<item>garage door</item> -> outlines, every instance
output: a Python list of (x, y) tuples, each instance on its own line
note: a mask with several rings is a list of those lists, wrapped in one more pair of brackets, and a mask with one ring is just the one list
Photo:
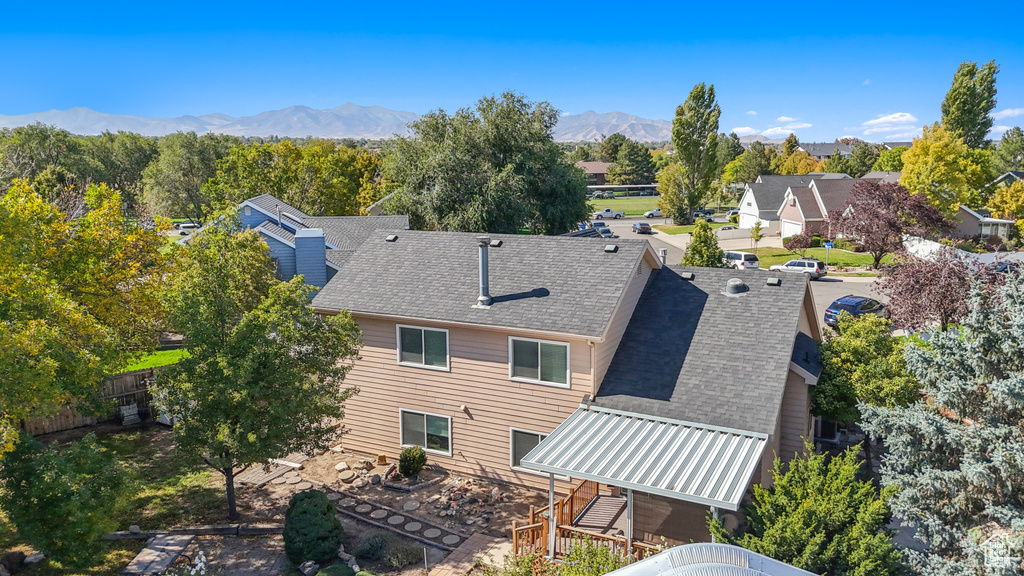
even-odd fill
[(802, 226), (800, 223), (786, 220), (781, 220), (781, 237), (786, 238), (792, 236), (799, 235), (802, 231)]
[(751, 228), (754, 226), (758, 219), (757, 214), (743, 213), (741, 212), (739, 216), (738, 225), (739, 227), (744, 229)]

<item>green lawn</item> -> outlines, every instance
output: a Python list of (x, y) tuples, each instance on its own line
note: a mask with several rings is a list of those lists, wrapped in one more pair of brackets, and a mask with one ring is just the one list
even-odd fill
[(181, 360), (187, 353), (183, 348), (166, 350), (155, 352), (141, 359), (137, 362), (125, 368), (125, 372), (141, 370), (174, 364)]
[[(692, 233), (695, 227), (694, 225), (655, 225), (654, 228), (663, 233), (674, 235), (688, 233)], [(727, 222), (717, 222), (715, 223), (709, 223), (709, 226), (713, 229), (715, 229), (732, 224)]]
[(592, 213), (607, 208), (617, 211), (623, 211), (626, 216), (642, 216), (644, 212), (657, 208), (658, 197), (652, 196), (646, 197), (636, 197), (592, 200), (588, 201), (592, 208)]
[[(828, 250), (828, 265), (839, 267), (861, 267), (873, 265), (873, 259), (870, 254), (850, 252), (836, 249)], [(759, 248), (752, 251), (757, 254), (760, 262), (760, 267), (766, 269), (773, 265), (782, 264), (791, 259), (800, 258), (799, 254), (782, 248)], [(811, 248), (806, 251), (806, 257), (819, 259), (824, 262), (826, 258), (826, 248)], [(882, 259), (882, 263), (887, 263), (891, 261), (892, 255), (887, 255)]]

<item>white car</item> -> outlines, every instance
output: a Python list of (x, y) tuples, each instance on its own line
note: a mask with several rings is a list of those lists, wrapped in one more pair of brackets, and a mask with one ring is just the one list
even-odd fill
[(611, 219), (620, 219), (624, 217), (624, 211), (615, 211), (610, 208), (606, 208), (600, 211), (592, 213), (592, 220)]
[(659, 207), (651, 210), (644, 212), (643, 216), (646, 218), (662, 218), (662, 213)]
[(739, 251), (725, 251), (723, 255), (723, 261), (727, 267), (740, 270), (744, 270), (759, 269), (759, 259), (755, 254)]
[(811, 280), (817, 280), (827, 275), (826, 265), (819, 260), (811, 258), (803, 258), (788, 261), (784, 264), (771, 266), (769, 270), (793, 273), (800, 273), (807, 274)]

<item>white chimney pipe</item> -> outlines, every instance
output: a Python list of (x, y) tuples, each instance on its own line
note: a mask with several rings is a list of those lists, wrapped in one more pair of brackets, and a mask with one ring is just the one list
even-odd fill
[(662, 266), (667, 266), (667, 248), (658, 248), (658, 255)]
[(479, 294), (476, 307), (489, 307), (492, 302), (492, 299), (489, 293), (489, 269), (488, 248), (491, 241), (489, 237), (483, 236), (476, 237), (478, 243), (479, 251)]

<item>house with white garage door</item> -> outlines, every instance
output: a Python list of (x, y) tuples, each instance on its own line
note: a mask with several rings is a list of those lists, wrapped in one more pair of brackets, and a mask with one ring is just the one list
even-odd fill
[(781, 237), (785, 238), (800, 234), (807, 228), (826, 237), (833, 237), (829, 228), (829, 215), (845, 208), (855, 187), (864, 182), (876, 180), (880, 178), (868, 178), (822, 179), (814, 178), (805, 186), (791, 186), (785, 193), (782, 202), (777, 211), (777, 217), (780, 222)]
[(807, 186), (814, 179), (849, 179), (849, 175), (836, 173), (812, 173), (804, 175), (760, 175), (755, 182), (747, 184), (739, 202), (739, 227), (748, 229), (753, 227), (759, 220), (766, 232), (774, 233), (779, 230), (779, 218), (778, 214), (787, 190), (792, 186)]

